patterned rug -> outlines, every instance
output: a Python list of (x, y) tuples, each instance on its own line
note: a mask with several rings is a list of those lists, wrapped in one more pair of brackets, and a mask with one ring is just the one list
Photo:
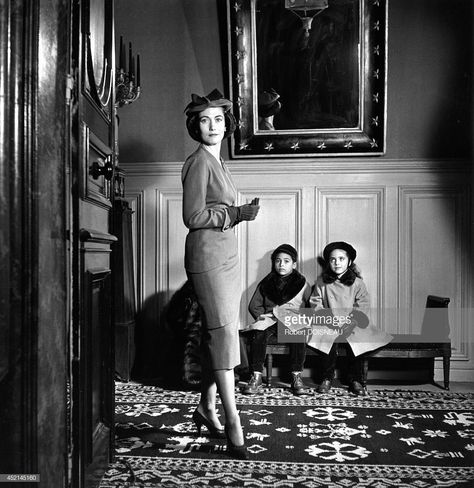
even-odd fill
[(104, 476), (100, 488), (136, 487), (240, 487), (259, 488), (282, 487), (338, 487), (342, 488), (371, 487), (377, 488), (392, 487), (426, 488), (431, 487), (474, 487), (474, 393), (462, 393), (411, 391), (372, 390), (367, 398), (351, 396), (345, 389), (333, 388), (329, 394), (295, 397), (286, 389), (274, 388), (252, 397), (237, 393), (237, 401), (250, 457), (247, 461), (233, 460), (225, 454), (225, 441), (208, 438), (206, 428), (199, 437), (191, 418), (198, 401), (198, 393), (191, 391), (173, 391), (154, 386), (118, 383), (116, 387), (116, 457)]

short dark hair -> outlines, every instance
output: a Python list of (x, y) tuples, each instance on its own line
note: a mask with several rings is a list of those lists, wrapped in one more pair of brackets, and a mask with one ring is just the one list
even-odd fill
[(271, 259), (272, 263), (274, 263), (276, 258), (279, 253), (284, 253), (290, 256), (293, 261), (297, 263), (298, 255), (297, 250), (292, 246), (289, 244), (281, 244), (273, 251), (271, 255)]
[[(186, 126), (189, 134), (191, 138), (198, 142), (202, 142), (201, 136), (200, 125), (199, 127), (200, 112), (196, 113), (190, 113), (187, 118), (186, 122)], [(228, 111), (224, 113), (226, 130), (224, 134), (224, 138), (228, 137), (235, 131), (236, 127), (236, 122), (235, 118), (231, 112)]]

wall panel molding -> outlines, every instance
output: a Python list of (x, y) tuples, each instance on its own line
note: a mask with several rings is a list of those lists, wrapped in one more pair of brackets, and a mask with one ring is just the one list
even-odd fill
[[(452, 377), (461, 379), (474, 370), (474, 353), (468, 325), (474, 319), (472, 294), (474, 281), (471, 277), (469, 224), (472, 213), (470, 205), (470, 183), (464, 171), (457, 172), (451, 161), (402, 161), (371, 173), (363, 160), (353, 161), (326, 161), (319, 165), (284, 161), (228, 163), (238, 190), (238, 205), (260, 196), (261, 212), (254, 222), (239, 224), (236, 228), (241, 262), (242, 296), (240, 311), (242, 325), (251, 319), (246, 309), (257, 284), (270, 270), (270, 252), (279, 244), (286, 242), (296, 246), (300, 255), (298, 267), (312, 284), (320, 271), (316, 260), (329, 240), (352, 241), (359, 253), (357, 260), (377, 311), (374, 319), (381, 328), (393, 333), (416, 332), (421, 323), (415, 315), (423, 309), (427, 293), (451, 296), (450, 308), (453, 346)], [(182, 222), (181, 208), (182, 194), (180, 171), (183, 163), (138, 163), (137, 167), (125, 164), (127, 177), (126, 188), (134, 210), (137, 263), (138, 303), (143, 303), (151, 296), (159, 296), (158, 313), (186, 280), (184, 265), (184, 244), (187, 231)], [(416, 312), (407, 312), (411, 306)], [(297, 169), (304, 166), (300, 174)]]
[(182, 220), (182, 194), (181, 190), (172, 189), (161, 190), (156, 187), (156, 222), (155, 226), (156, 268), (156, 278), (155, 289), (159, 296), (158, 302), (161, 308), (169, 301), (173, 293), (183, 285), (187, 278), (184, 267), (184, 255), (185, 239), (187, 231)]
[(390, 324), (385, 324), (385, 318), (383, 311), (385, 307), (384, 292), (384, 266), (383, 251), (385, 247), (385, 187), (358, 187), (333, 187), (316, 190), (316, 206), (319, 210), (317, 217), (317, 235), (315, 251), (315, 255), (320, 254), (327, 243), (340, 240), (350, 242), (356, 249), (358, 253), (356, 264), (360, 267), (371, 298), (371, 307), (377, 310), (377, 316), (373, 318), (379, 327), (390, 331)]
[[(232, 173), (236, 175), (263, 174), (286, 174), (290, 171), (299, 174), (315, 174), (324, 173), (331, 174), (364, 173), (375, 174), (391, 172), (400, 173), (427, 173), (451, 173), (456, 172), (471, 173), (471, 161), (452, 159), (446, 160), (392, 159), (370, 159), (358, 158), (314, 160), (308, 158), (291, 160), (277, 159), (269, 161), (253, 160), (228, 160), (228, 165)], [(175, 176), (180, 175), (183, 162), (179, 161), (159, 162), (121, 162), (121, 167), (126, 171), (127, 175), (138, 175), (142, 176), (163, 175)]]
[(469, 238), (464, 230), (468, 225), (469, 206), (466, 191), (463, 187), (450, 187), (414, 186), (399, 186), (399, 199), (400, 228), (399, 237), (399, 308), (404, 315), (400, 315), (402, 329), (402, 333), (419, 332), (415, 328), (421, 324), (420, 310), (427, 295), (432, 294), (450, 297), (451, 340), (453, 345), (453, 356), (458, 359), (469, 360), (469, 323), (464, 312), (470, 300), (470, 266), (466, 266), (466, 256), (470, 255)]
[[(303, 241), (303, 233), (301, 199), (301, 190), (293, 188), (268, 188), (259, 190), (258, 195), (260, 199), (260, 211), (255, 221), (239, 224), (236, 228), (239, 246), (241, 269), (242, 297), (240, 312), (241, 327), (245, 325), (251, 319), (247, 309), (250, 300), (258, 283), (271, 269), (270, 254), (280, 244), (287, 243), (293, 245), (298, 251)], [(239, 205), (250, 201), (256, 196), (255, 189), (241, 188), (239, 192)]]
[(145, 297), (145, 282), (144, 278), (145, 262), (145, 222), (144, 191), (140, 191), (136, 192), (127, 192), (127, 199), (133, 212), (132, 217), (132, 231), (133, 255), (133, 263), (134, 267), (136, 288), (135, 293), (135, 302), (138, 306), (144, 303)]

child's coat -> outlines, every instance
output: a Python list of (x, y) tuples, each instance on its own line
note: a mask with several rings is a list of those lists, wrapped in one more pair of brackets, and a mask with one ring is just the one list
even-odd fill
[[(349, 316), (354, 310), (363, 312), (369, 319), (369, 324), (365, 327), (355, 326), (345, 338), (350, 345), (355, 356), (374, 350), (387, 344), (393, 339), (391, 335), (375, 327), (370, 321), (370, 301), (367, 289), (362, 279), (356, 277), (352, 285), (343, 284), (338, 279), (331, 283), (325, 283), (320, 276), (317, 281), (309, 301), (311, 307), (317, 310), (330, 309), (334, 315)], [(312, 334), (307, 345), (323, 352), (328, 353), (332, 345), (337, 338), (343, 336), (329, 334)]]

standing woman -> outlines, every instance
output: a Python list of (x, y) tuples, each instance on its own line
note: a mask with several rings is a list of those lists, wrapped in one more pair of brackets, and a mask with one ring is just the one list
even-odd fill
[[(199, 431), (204, 424), (214, 437), (227, 437), (227, 452), (236, 458), (247, 459), (248, 455), (235, 400), (235, 382), (233, 369), (240, 363), (240, 350), (238, 330), (238, 316), (241, 291), (240, 286), (240, 273), (236, 237), (232, 227), (244, 220), (254, 220), (259, 210), (258, 201), (235, 207), (237, 193), (230, 174), (220, 155), (222, 140), (231, 135), (235, 128), (235, 120), (230, 111), (233, 102), (224, 98), (218, 90), (214, 90), (204, 98), (192, 93), (192, 100), (186, 107), (186, 125), (190, 136), (201, 144), (187, 159), (182, 169), (183, 199), (183, 220), (189, 230), (185, 246), (185, 266), (188, 278), (192, 283), (203, 314), (201, 398), (199, 404), (192, 417)], [(225, 430), (220, 423), (216, 411), (216, 395), (218, 391), (225, 412)]]

